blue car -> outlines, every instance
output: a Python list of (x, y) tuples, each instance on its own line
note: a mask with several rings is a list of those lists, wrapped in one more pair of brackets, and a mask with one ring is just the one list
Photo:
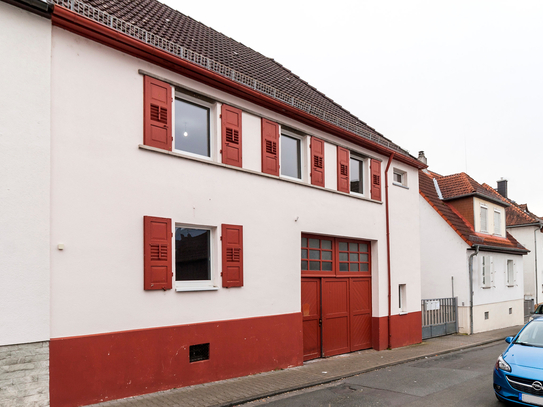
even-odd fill
[(504, 340), (511, 345), (499, 356), (494, 369), (493, 380), (495, 393), (498, 400), (512, 402), (519, 405), (532, 406), (543, 406), (543, 318), (537, 318), (527, 323), (515, 337), (508, 337)]

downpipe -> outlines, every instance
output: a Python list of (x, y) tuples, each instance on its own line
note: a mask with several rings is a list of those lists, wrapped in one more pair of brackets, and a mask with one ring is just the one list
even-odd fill
[(543, 224), (539, 226), (541, 227), (535, 229), (534, 232), (534, 258), (535, 280), (535, 293), (536, 297), (535, 299), (537, 305), (539, 302), (539, 296), (538, 275), (538, 263), (537, 242), (537, 233), (539, 230), (542, 234), (543, 232)]
[(479, 245), (475, 245), (473, 246), (475, 249), (475, 253), (472, 253), (469, 258), (469, 279), (470, 301), (470, 335), (474, 334), (473, 333), (473, 278), (473, 257), (477, 255), (479, 252)]
[(395, 153), (393, 152), (390, 156), (384, 173), (385, 175), (385, 191), (386, 213), (386, 233), (387, 255), (387, 266), (388, 288), (388, 316), (387, 320), (388, 326), (387, 325), (388, 333), (388, 349), (392, 348), (391, 347), (391, 286), (391, 272), (390, 257), (391, 259), (390, 250), (390, 238), (389, 215), (389, 210), (388, 187), (388, 174), (389, 168), (394, 157)]

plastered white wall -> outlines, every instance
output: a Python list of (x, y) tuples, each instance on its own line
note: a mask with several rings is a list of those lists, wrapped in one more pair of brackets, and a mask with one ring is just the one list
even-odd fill
[[(65, 243), (65, 251), (52, 250), (52, 337), (59, 337), (162, 326), (300, 312), (300, 239), (302, 232), (372, 240), (373, 317), (387, 315), (385, 210), (383, 204), (337, 193), (334, 181), (336, 138), (219, 91), (54, 27), (53, 36), (52, 177), (52, 244)], [(143, 141), (143, 78), (138, 69), (151, 72), (218, 100), (225, 100), (249, 113), (243, 113), (243, 170), (151, 151), (138, 147)], [(218, 232), (222, 223), (244, 225), (244, 287), (205, 292), (143, 291), (143, 215), (171, 218), (173, 222), (214, 227)], [(309, 186), (309, 144), (306, 136), (303, 145), (305, 183), (261, 175), (259, 115), (325, 140), (326, 189)], [(401, 215), (393, 214), (394, 219), (408, 222), (408, 226), (395, 230), (398, 242), (410, 239), (417, 220), (406, 220), (405, 209), (417, 211), (410, 216), (417, 217), (418, 191), (413, 188), (400, 197), (408, 202)], [(417, 259), (402, 269), (402, 273), (417, 279)], [(341, 143), (367, 156), (385, 158), (345, 142)], [(402, 255), (407, 249), (397, 248), (393, 256)], [(220, 283), (218, 258), (215, 281)], [(413, 251), (418, 244), (410, 242), (408, 248)], [(420, 310), (420, 300), (411, 299)], [(219, 143), (217, 130), (215, 144)]]
[(421, 293), (423, 299), (444, 298), (452, 297), (454, 290), (454, 296), (458, 297), (459, 305), (463, 302), (469, 303), (469, 293), (468, 264), (465, 257), (468, 246), (464, 241), (449, 225), (441, 216), (424, 198), (420, 195), (420, 219), (421, 241)]
[(49, 339), (49, 276), (50, 230), (49, 221), (50, 199), (50, 79), (51, 27), (50, 21), (0, 1), (0, 54), (2, 58), (0, 71), (0, 165), (0, 345), (41, 341)]
[[(508, 232), (527, 249), (531, 251), (527, 255), (523, 256), (524, 278), (524, 294), (527, 298), (535, 300), (535, 303), (540, 303), (543, 299), (543, 235), (537, 227), (533, 226), (508, 228)], [(537, 264), (537, 285), (536, 282), (536, 262)]]
[[(524, 303), (522, 298), (517, 300), (505, 301), (474, 306), (473, 309), (473, 333), (483, 332), (502, 328), (524, 324)], [(458, 310), (459, 316), (459, 333), (470, 334), (469, 306), (460, 306)], [(488, 312), (488, 319), (485, 319), (485, 312)]]

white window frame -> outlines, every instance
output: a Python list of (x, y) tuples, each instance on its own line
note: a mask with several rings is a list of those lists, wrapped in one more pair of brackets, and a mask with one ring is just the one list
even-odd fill
[[(393, 185), (405, 187), (407, 188), (407, 172), (401, 170), (397, 168), (393, 168)], [(396, 181), (396, 176), (400, 176), (400, 181)]]
[(510, 259), (506, 259), (506, 285), (509, 287), (514, 287), (516, 284), (516, 275), (515, 264), (514, 260)]
[(501, 230), (501, 221), (502, 215), (500, 210), (495, 208), (494, 209), (493, 214), (494, 212), (493, 223), (494, 223), (493, 227), (494, 231), (494, 235), (502, 235)]
[[(219, 252), (218, 244), (218, 230), (216, 226), (209, 226), (192, 224), (178, 223), (176, 221), (174, 229), (173, 250), (173, 276), (175, 284), (175, 290), (179, 292), (194, 291), (212, 291), (219, 290), (216, 279), (217, 279), (218, 259), (217, 257)], [(206, 230), (210, 231), (209, 253), (210, 259), (210, 280), (179, 281), (176, 280), (176, 260), (175, 235), (177, 228), (184, 228)]]
[[(480, 230), (481, 232), (488, 233), (488, 208), (486, 205), (482, 204), (480, 206), (480, 217), (479, 215)], [(483, 209), (485, 214), (484, 221), (484, 229), (483, 226)]]
[[(368, 183), (369, 175), (368, 176), (370, 170), (369, 165), (369, 159), (352, 151), (349, 151), (350, 155), (349, 156), (349, 193), (356, 196), (362, 196), (364, 197), (368, 195), (369, 185)], [(351, 160), (355, 160), (359, 161), (362, 169), (362, 178), (361, 180), (363, 193), (356, 192), (351, 190)]]
[[(307, 156), (308, 152), (306, 147), (307, 143), (307, 136), (301, 136), (287, 130), (280, 129), (279, 138), (279, 162), (280, 166), (279, 171), (279, 176), (282, 178), (293, 180), (300, 182), (300, 181), (307, 182), (306, 169), (306, 164), (309, 160)], [(300, 166), (300, 178), (293, 177), (288, 175), (282, 174), (281, 169), (283, 167), (282, 162), (282, 137), (284, 136), (296, 139), (300, 142), (300, 150), (299, 154)]]
[[(177, 91), (173, 87), (172, 108), (172, 151), (186, 156), (215, 161), (217, 161), (217, 125), (218, 121), (217, 114), (219, 110), (217, 104), (205, 101)], [(181, 150), (176, 148), (175, 141), (176, 134), (175, 133), (175, 100), (178, 99), (209, 109), (209, 156), (202, 155)]]

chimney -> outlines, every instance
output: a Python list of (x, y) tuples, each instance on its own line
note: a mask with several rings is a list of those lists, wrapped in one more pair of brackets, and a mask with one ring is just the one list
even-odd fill
[(427, 165), (427, 158), (425, 156), (424, 151), (419, 151), (418, 156), (418, 160)]
[(508, 181), (502, 177), (501, 179), (497, 181), (497, 192), (501, 195), (506, 198), (508, 197), (507, 184)]

